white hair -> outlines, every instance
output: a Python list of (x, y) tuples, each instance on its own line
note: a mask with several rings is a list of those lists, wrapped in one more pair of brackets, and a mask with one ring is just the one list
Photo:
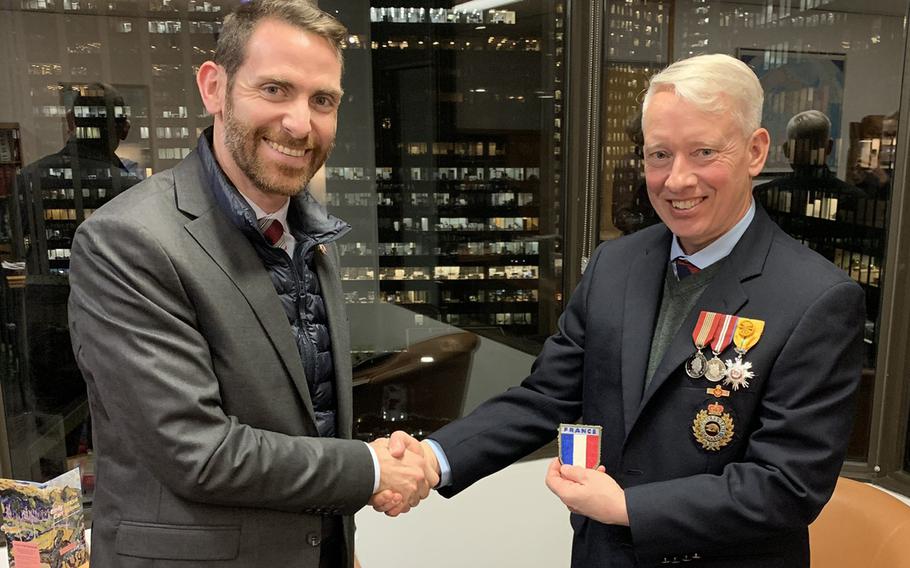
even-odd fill
[(652, 77), (643, 102), (643, 112), (646, 112), (651, 98), (657, 92), (670, 91), (680, 98), (692, 104), (704, 112), (713, 113), (730, 112), (736, 119), (747, 137), (761, 126), (764, 93), (760, 83), (754, 72), (744, 62), (722, 53), (696, 56), (675, 62)]

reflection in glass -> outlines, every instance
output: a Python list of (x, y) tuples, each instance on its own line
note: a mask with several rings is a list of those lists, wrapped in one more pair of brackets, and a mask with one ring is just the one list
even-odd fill
[(85, 387), (74, 360), (68, 330), (66, 308), (71, 239), (77, 226), (105, 203), (159, 169), (171, 166), (187, 153), (198, 133), (196, 119), (201, 113), (192, 86), (193, 58), (210, 53), (212, 35), (186, 43), (193, 48), (184, 50), (177, 37), (188, 38), (190, 27), (182, 4), (161, 3), (159, 9), (168, 11), (167, 16), (139, 20), (138, 2), (23, 2), (0, 16), (0, 34), (13, 39), (11, 56), (0, 60), (6, 94), (0, 101), (0, 255), (3, 261), (0, 298), (3, 413), (8, 441), (9, 476), (44, 481), (78, 464), (82, 469), (86, 499), (90, 501), (93, 482), (92, 446)]
[[(348, 72), (345, 87), (368, 95), (358, 113), (372, 118), (372, 131), (360, 130), (356, 139), (342, 115), (337, 148), (326, 169), (327, 204), (356, 227), (342, 247), (342, 263), (358, 270), (347, 272), (346, 288), (359, 304), (370, 290), (380, 302), (431, 305), (443, 321), (457, 321), (446, 298), (463, 297), (468, 289), (481, 296), (512, 281), (525, 281), (512, 289), (514, 296), (524, 296), (530, 284), (535, 293), (516, 317), (496, 317), (497, 309), (481, 300), (474, 308), (482, 315), (475, 330), (503, 340), (525, 338), (519, 344), (533, 352), (551, 331), (560, 308), (559, 279), (559, 187), (560, 181), (561, 65), (553, 55), (562, 52), (561, 3), (547, 3), (543, 11), (528, 2), (511, 3), (506, 10), (487, 10), (469, 13), (435, 6), (374, 6), (366, 13), (339, 1), (339, 15), (355, 36), (369, 38), (370, 50), (346, 53), (347, 66), (371, 72), (372, 91), (366, 90), (371, 78)], [(365, 277), (367, 267), (374, 268), (379, 287)], [(371, 150), (373, 161), (362, 158)]]
[[(478, 403), (476, 392), (502, 390), (524, 378), (530, 359), (553, 329), (561, 309), (561, 171), (563, 63), (563, 2), (516, 1), (501, 9), (466, 12), (425, 2), (397, 5), (375, 2), (368, 8), (359, 2), (341, 0), (329, 3), (364, 49), (346, 50), (345, 101), (341, 108), (337, 146), (326, 167), (326, 199), (331, 211), (355, 227), (341, 243), (342, 274), (352, 322), (352, 351), (356, 363), (355, 417), (357, 433), (365, 439), (403, 426), (418, 436), (429, 432)], [(480, 371), (512, 355), (516, 347), (528, 363), (492, 373)], [(448, 396), (446, 408), (436, 407), (426, 389), (442, 390), (432, 396)], [(404, 368), (416, 361), (414, 353), (433, 359), (410, 372)], [(375, 372), (383, 373), (382, 385), (357, 379)], [(461, 353), (438, 352), (442, 344)]]
[(603, 156), (600, 234), (602, 241), (648, 226), (643, 178), (634, 126), (647, 76), (669, 62), (700, 53), (725, 53), (742, 59), (755, 70), (766, 92), (762, 124), (772, 133), (772, 150), (763, 172), (756, 181), (756, 198), (786, 231), (839, 266), (865, 289), (867, 298), (866, 349), (856, 422), (847, 458), (864, 461), (868, 458), (881, 297), (880, 287), (885, 269), (887, 217), (893, 180), (901, 75), (893, 70), (903, 68), (905, 36), (904, 17), (908, 2), (845, 3), (829, 0), (756, 4), (699, 0), (626, 2), (616, 0), (607, 3), (604, 68), (604, 119), (601, 126)]

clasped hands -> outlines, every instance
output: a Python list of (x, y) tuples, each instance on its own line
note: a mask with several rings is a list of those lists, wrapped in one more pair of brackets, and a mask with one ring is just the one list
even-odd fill
[[(396, 431), (388, 438), (377, 439), (370, 443), (376, 452), (380, 463), (380, 488), (368, 503), (377, 511), (393, 517), (406, 512), (419, 504), (440, 481), (440, 470), (435, 453), (427, 442), (420, 442), (403, 431)], [(624, 491), (614, 479), (605, 473), (605, 468), (601, 466), (594, 470), (563, 464), (555, 458), (549, 465), (546, 477), (546, 485), (567, 507), (571, 512), (585, 516), (602, 523), (628, 526), (629, 522)]]
[(371, 497), (369, 504), (377, 511), (393, 517), (406, 512), (420, 503), (439, 482), (440, 470), (435, 454), (426, 442), (420, 442), (403, 431), (396, 431), (388, 438), (382, 438), (372, 441), (370, 445), (376, 453), (380, 466), (380, 482), (378, 491)]

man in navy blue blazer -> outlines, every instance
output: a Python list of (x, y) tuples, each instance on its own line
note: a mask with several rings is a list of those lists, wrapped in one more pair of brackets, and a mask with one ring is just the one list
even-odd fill
[(830, 497), (843, 461), (861, 368), (864, 297), (861, 288), (833, 265), (781, 231), (751, 197), (752, 179), (762, 170), (771, 140), (760, 124), (763, 96), (757, 77), (745, 64), (726, 55), (705, 55), (679, 61), (653, 77), (643, 105), (645, 171), (649, 198), (663, 223), (599, 246), (557, 326), (523, 383), (477, 408), (474, 412), (432, 434), (422, 447), (441, 475), (438, 491), (447, 498), (553, 440), (560, 422), (602, 426), (601, 467), (592, 470), (552, 461), (545, 483), (569, 508), (574, 531), (573, 568), (648, 566), (690, 561), (701, 567), (809, 567), (808, 526)]

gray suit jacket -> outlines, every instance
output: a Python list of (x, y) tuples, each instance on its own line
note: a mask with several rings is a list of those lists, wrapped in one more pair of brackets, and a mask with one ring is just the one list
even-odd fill
[(253, 247), (218, 208), (207, 185), (196, 153), (171, 170), (157, 174), (111, 201), (80, 226), (73, 241), (69, 314), (74, 350), (87, 384), (94, 427), (97, 485), (93, 504), (92, 568), (185, 566), (318, 567), (323, 514), (343, 514), (348, 566), (353, 562), (353, 513), (369, 501), (374, 471), (370, 452), (362, 442), (351, 440), (352, 414), (349, 337), (334, 245), (315, 257), (326, 306), (335, 362), (339, 438), (318, 438), (304, 370), (277, 294)]

